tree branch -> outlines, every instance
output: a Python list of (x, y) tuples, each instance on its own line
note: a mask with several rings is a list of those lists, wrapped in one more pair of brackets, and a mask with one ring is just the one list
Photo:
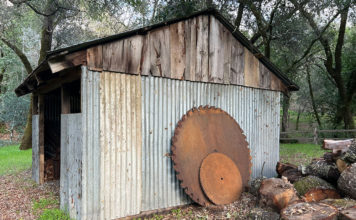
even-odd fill
[(32, 67), (27, 57), (20, 49), (10, 42), (4, 38), (0, 36), (0, 40), (4, 42), (5, 46), (6, 45), (15, 52), (15, 53), (20, 59), (25, 67), (26, 70), (29, 75), (32, 71)]
[(238, 30), (241, 24), (243, 13), (244, 7), (244, 3), (240, 3), (238, 9), (238, 13), (234, 23), (235, 27), (235, 30)]
[(347, 6), (341, 13), (341, 18), (340, 25), (337, 42), (335, 49), (334, 58), (335, 56), (335, 71), (337, 72), (341, 72), (342, 64), (342, 59), (341, 61), (342, 53), (342, 48), (344, 43), (344, 39), (346, 27), (348, 12), (349, 8)]

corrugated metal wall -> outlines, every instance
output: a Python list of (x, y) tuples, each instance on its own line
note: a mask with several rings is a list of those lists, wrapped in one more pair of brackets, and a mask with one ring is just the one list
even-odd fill
[(104, 202), (100, 196), (101, 183), (100, 178), (101, 173), (100, 166), (101, 161), (100, 154), (100, 123), (99, 119), (100, 111), (99, 93), (100, 79), (100, 73), (98, 72), (87, 71), (86, 67), (82, 67), (81, 90), (82, 97), (81, 101), (82, 117), (83, 141), (82, 170), (82, 219), (99, 219), (100, 209), (101, 205)]
[(249, 88), (240, 86), (211, 84), (176, 80), (154, 77), (142, 77), (142, 116), (143, 123), (142, 127), (143, 141), (142, 151), (144, 156), (142, 173), (143, 183), (143, 191), (142, 210), (149, 210), (174, 206), (187, 203), (189, 201), (181, 189), (175, 175), (171, 160), (169, 156), (171, 144), (171, 137), (173, 136), (175, 127), (177, 123), (186, 112), (193, 107), (197, 107), (201, 105), (209, 105), (218, 107), (226, 111), (239, 123), (245, 134), (250, 147), (253, 160), (252, 176), (256, 177), (260, 175), (262, 166), (264, 165), (263, 175), (270, 177), (275, 175), (275, 165), (279, 158), (279, 117), (280, 97), (279, 92)]
[(82, 197), (82, 138), (82, 114), (61, 114), (61, 161), (60, 186), (60, 205), (61, 209), (68, 211), (71, 217), (77, 219), (81, 219)]
[(107, 219), (112, 219), (137, 214), (141, 211), (141, 148), (142, 144), (141, 131), (141, 80), (139, 76), (115, 73), (103, 72), (100, 79), (100, 123), (101, 173), (101, 202), (103, 200), (101, 217)]
[(39, 115), (32, 115), (32, 179), (38, 183), (39, 183)]

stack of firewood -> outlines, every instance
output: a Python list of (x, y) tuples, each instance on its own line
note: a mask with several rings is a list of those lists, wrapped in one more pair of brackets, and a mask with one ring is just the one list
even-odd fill
[(343, 219), (356, 219), (356, 139), (339, 141), (325, 140), (323, 144), (322, 148), (330, 151), (325, 153), (322, 158), (314, 159), (308, 166), (298, 166), (291, 164), (278, 162), (276, 168), (279, 178), (262, 179), (258, 192), (261, 205), (270, 206), (280, 213), (282, 219)]

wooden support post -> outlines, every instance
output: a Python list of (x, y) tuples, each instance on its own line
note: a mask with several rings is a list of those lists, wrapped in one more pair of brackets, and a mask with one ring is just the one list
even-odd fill
[(42, 184), (44, 183), (44, 165), (45, 161), (44, 154), (44, 120), (45, 122), (44, 117), (44, 95), (39, 95), (38, 99), (39, 107), (39, 183)]
[(70, 110), (70, 93), (68, 87), (68, 85), (64, 84), (61, 87), (61, 113), (63, 114), (67, 114), (71, 113)]
[(314, 137), (313, 141), (316, 146), (318, 143), (318, 132), (316, 126), (314, 129)]

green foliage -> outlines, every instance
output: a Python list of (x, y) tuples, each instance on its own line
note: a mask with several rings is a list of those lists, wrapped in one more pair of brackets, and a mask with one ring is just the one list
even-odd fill
[(280, 161), (282, 162), (286, 162), (298, 165), (302, 164), (306, 165), (309, 164), (312, 159), (321, 157), (326, 151), (322, 149), (319, 145), (309, 144), (281, 144), (280, 147)]
[(31, 149), (27, 150), (19, 150), (19, 145), (15, 145), (13, 146), (0, 147), (0, 176), (2, 175), (9, 174), (13, 174), (30, 168), (32, 163), (32, 151)]
[(71, 219), (68, 214), (63, 211), (59, 209), (45, 209), (38, 219), (39, 220), (71, 220)]

